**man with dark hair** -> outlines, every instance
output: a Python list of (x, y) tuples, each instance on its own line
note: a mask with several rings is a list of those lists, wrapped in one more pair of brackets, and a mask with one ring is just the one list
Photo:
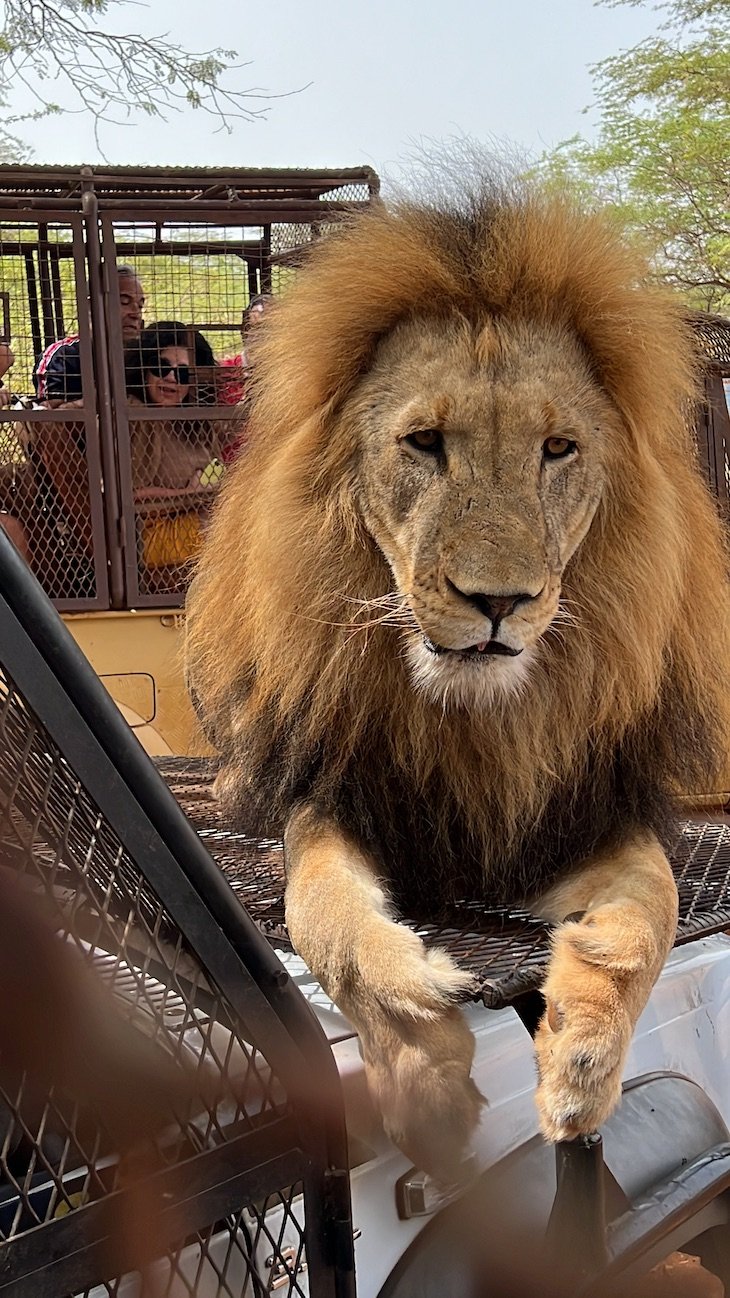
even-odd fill
[[(78, 335), (70, 335), (47, 347), (35, 365), (33, 376), (38, 399), (52, 406), (82, 399), (80, 340)], [(123, 342), (132, 341), (138, 337), (143, 325), (144, 292), (135, 271), (131, 266), (118, 266), (119, 299)]]

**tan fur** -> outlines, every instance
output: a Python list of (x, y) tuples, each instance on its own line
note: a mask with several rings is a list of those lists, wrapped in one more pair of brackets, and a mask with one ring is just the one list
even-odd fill
[(426, 951), (418, 936), (391, 918), (387, 901), (366, 853), (307, 810), (299, 810), (289, 822), (285, 842), (288, 873), (287, 918), (291, 939), (330, 995), (359, 1030), (370, 1090), (379, 1105), (389, 1134), (417, 1165), (451, 1178), (457, 1176), (466, 1140), (476, 1123), (483, 1098), (470, 1078), (475, 1042), (459, 1011), (449, 1003), (455, 995), (468, 991), (471, 980), (438, 949)]
[[(587, 728), (604, 733), (608, 744), (656, 698), (668, 655), (676, 661), (700, 708), (724, 720), (728, 706), (722, 664), (727, 640), (726, 612), (718, 597), (726, 575), (719, 528), (692, 465), (683, 411), (694, 395), (691, 351), (678, 311), (664, 293), (635, 287), (644, 268), (614, 238), (605, 217), (582, 217), (569, 206), (529, 199), (518, 213), (507, 211), (486, 243), (483, 265), (461, 270), (457, 249), (440, 240), (430, 213), (377, 211), (328, 241), (277, 307), (257, 359), (259, 382), (250, 448), (227, 482), (189, 604), (189, 658), (196, 695), (224, 753), (233, 752), (233, 778), (246, 779), (273, 725), (288, 728), (294, 715), (313, 739), (327, 733), (332, 785), (373, 716), (386, 715), (398, 761), (423, 779), (438, 760), (463, 802), (477, 803), (469, 790), (496, 781), (514, 820), (545, 798), (544, 762), (559, 776), (570, 773)], [(621, 415), (611, 493), (574, 577), (581, 618), (570, 643), (571, 700), (566, 707), (561, 644), (556, 638), (529, 705), (529, 725), (522, 710), (504, 713), (498, 753), (489, 741), (464, 748), (461, 718), (446, 715), (435, 748), (432, 708), (403, 693), (401, 668), (388, 636), (353, 632), (354, 598), (382, 597), (392, 585), (379, 553), (365, 543), (353, 496), (351, 433), (339, 418), (343, 404), (372, 358), (375, 342), (401, 319), (446, 300), (468, 313), (564, 322), (584, 341), (602, 384)], [(359, 673), (356, 698), (347, 687), (366, 641), (368, 672)], [(256, 688), (247, 688), (255, 665)]]
[[(299, 799), (314, 800), (289, 832), (287, 914), (295, 943), (359, 1027), (374, 1088), (401, 1143), (426, 1158), (418, 1105), (436, 1126), (446, 1060), (458, 1152), (477, 1116), (465, 1030), (448, 1005), (459, 976), (393, 922), (389, 894), (405, 897), (406, 852), (393, 846), (401, 812), (424, 801), (424, 837), (411, 847), (410, 884), (447, 902), (446, 863), (484, 898), (537, 894), (554, 885), (559, 863), (498, 880), (500, 861), (519, 861), (526, 836), (593, 768), (611, 772), (616, 753), (634, 752), (675, 789), (712, 776), (728, 745), (726, 561), (719, 524), (696, 469), (685, 417), (695, 394), (693, 349), (675, 303), (644, 285), (641, 261), (616, 239), (608, 219), (529, 191), (487, 195), (460, 213), (405, 206), (374, 211), (323, 241), (260, 333), (251, 443), (223, 490), (189, 600), (188, 668), (197, 703), (224, 760), (218, 790), (231, 806), (253, 800), (282, 825)], [(674, 890), (652, 827), (634, 807), (615, 843), (571, 878), (570, 888), (585, 878), (591, 919), (559, 930), (547, 990), (568, 1022), (553, 1041), (540, 1034), (542, 1122), (549, 1136), (602, 1119), (614, 1102), (630, 1032), (672, 937)], [(476, 694), (417, 682), (423, 635), (454, 651), (489, 639), (491, 624), (470, 596), (529, 595), (501, 624), (500, 636), (521, 655), (489, 661)], [(407, 440), (413, 430), (437, 427), (448, 442), (448, 466), (440, 477)], [(581, 450), (569, 470), (539, 464), (545, 439), (574, 436)], [(575, 1036), (587, 1058), (595, 1102), (576, 1112)], [(636, 890), (648, 870), (662, 898), (653, 921)], [(640, 952), (641, 973), (619, 974), (626, 943)], [(359, 803), (357, 789), (367, 787), (373, 819)], [(594, 950), (583, 934), (597, 927), (603, 939)], [(467, 873), (466, 854), (485, 865)]]
[[(540, 1077), (537, 1100), (543, 1132), (550, 1139), (567, 1139), (600, 1126), (619, 1100), (623, 1065), (633, 1030), (674, 940), (677, 920), (677, 896), (669, 864), (656, 841), (638, 838), (620, 850), (594, 857), (581, 872), (542, 897), (536, 909), (557, 924), (547, 979), (543, 989), (548, 1007), (535, 1040)], [(582, 915), (581, 920), (562, 923), (566, 916)]]

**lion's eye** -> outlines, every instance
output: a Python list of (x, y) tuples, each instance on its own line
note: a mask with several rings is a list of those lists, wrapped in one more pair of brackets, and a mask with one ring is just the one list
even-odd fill
[(555, 460), (564, 458), (577, 449), (577, 445), (575, 441), (562, 437), (550, 437), (543, 443), (543, 455), (545, 460)]
[(421, 451), (431, 454), (439, 454), (443, 449), (443, 437), (441, 431), (430, 428), (417, 430), (407, 436), (405, 439), (409, 444)]

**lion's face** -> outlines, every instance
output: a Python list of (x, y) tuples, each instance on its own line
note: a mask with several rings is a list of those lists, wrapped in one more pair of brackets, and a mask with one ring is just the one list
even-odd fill
[(474, 330), (460, 316), (447, 323), (421, 319), (401, 325), (381, 343), (373, 367), (358, 387), (351, 408), (360, 446), (360, 507), (368, 530), (387, 560), (408, 613), (407, 651), (414, 682), (436, 699), (476, 707), (524, 683), (540, 640), (558, 613), (564, 570), (590, 529), (603, 492), (611, 447), (607, 433), (618, 416), (593, 377), (577, 341), (556, 330), (523, 324)]

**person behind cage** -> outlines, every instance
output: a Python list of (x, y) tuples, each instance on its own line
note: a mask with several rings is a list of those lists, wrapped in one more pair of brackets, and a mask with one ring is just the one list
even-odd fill
[[(211, 347), (200, 332), (177, 321), (163, 321), (142, 331), (137, 341), (128, 346), (125, 353), (125, 380), (130, 411), (132, 484), (140, 527), (141, 558), (148, 569), (184, 564), (197, 553), (211, 491), (222, 474), (222, 440), (218, 428), (206, 419), (176, 420), (172, 411), (189, 406), (208, 406), (216, 402), (215, 362)], [(134, 407), (154, 407), (160, 411), (160, 419), (134, 420)]]
[(237, 354), (220, 359), (219, 365), (226, 373), (220, 375), (218, 387), (218, 400), (221, 405), (242, 405), (241, 416), (241, 427), (238, 438), (222, 448), (224, 463), (229, 463), (240, 452), (246, 441), (247, 406), (250, 393), (250, 382), (252, 371), (251, 345), (255, 338), (255, 332), (273, 299), (271, 294), (262, 294), (251, 298), (243, 313), (241, 327), (242, 349)]
[[(91, 513), (83, 424), (42, 425), (31, 437), (29, 428), (25, 438), (25, 450), (37, 488), (37, 507), (29, 536), (34, 568), (49, 594), (83, 596), (93, 592), (95, 582), (91, 562), (93, 552)], [(83, 406), (80, 338), (78, 334), (70, 334), (48, 346), (37, 360), (32, 376), (38, 403), (53, 409)], [(122, 338), (125, 343), (138, 337), (143, 324), (144, 291), (133, 267), (121, 264), (117, 269), (119, 312)]]
[(240, 351), (234, 355), (220, 359), (219, 365), (232, 371), (231, 375), (222, 376), (219, 384), (218, 397), (221, 404), (238, 404), (245, 399), (247, 385), (251, 372), (250, 345), (254, 331), (272, 300), (272, 294), (263, 294), (252, 297), (242, 314), (241, 331), (242, 346)]
[[(81, 357), (80, 340), (78, 334), (72, 334), (49, 345), (39, 358), (34, 369), (33, 378), (38, 400), (54, 408), (66, 403), (80, 401), (82, 396)], [(135, 271), (131, 266), (122, 265), (117, 268), (120, 317), (122, 338), (125, 344), (134, 341), (138, 337), (143, 326), (143, 311), (145, 299), (143, 289)]]
[[(209, 498), (209, 486), (223, 469), (217, 461), (210, 428), (200, 423), (190, 426), (187, 438), (177, 433), (170, 419), (131, 423), (133, 481), (141, 524), (144, 560), (150, 567), (183, 563), (195, 552), (200, 534), (200, 513)], [(91, 594), (94, 588), (91, 495), (99, 487), (90, 486), (83, 421), (43, 424), (31, 450), (39, 506), (29, 529), (34, 569), (49, 593), (59, 596)], [(188, 403), (211, 404), (215, 395), (209, 372), (215, 361), (206, 340), (179, 322), (164, 322), (129, 340), (125, 356), (131, 405), (154, 405), (164, 408)], [(175, 372), (160, 377), (151, 372), (164, 364), (163, 353)], [(60, 410), (83, 406), (83, 399), (50, 404)], [(196, 372), (196, 387), (183, 367)], [(181, 354), (169, 355), (168, 347), (181, 349)]]

